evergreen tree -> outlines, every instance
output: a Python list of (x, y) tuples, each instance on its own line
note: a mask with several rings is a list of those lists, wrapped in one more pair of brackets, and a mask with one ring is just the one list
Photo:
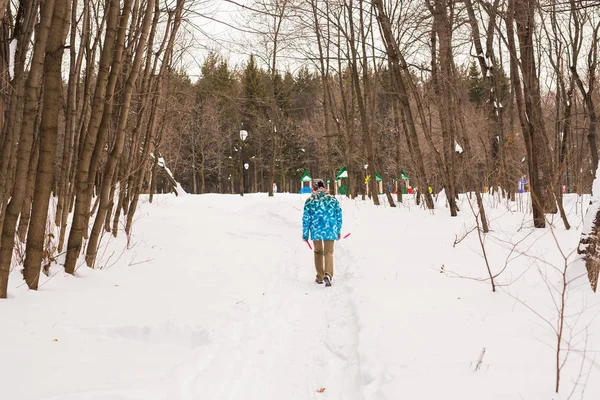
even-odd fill
[(483, 79), (479, 71), (479, 67), (477, 63), (473, 61), (470, 66), (469, 71), (469, 101), (474, 104), (481, 105), (484, 97)]

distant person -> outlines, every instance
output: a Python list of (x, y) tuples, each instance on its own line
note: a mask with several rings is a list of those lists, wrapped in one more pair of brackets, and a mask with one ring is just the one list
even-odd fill
[(277, 193), (277, 186), (275, 182), (273, 185), (273, 193)]
[(341, 238), (342, 222), (342, 211), (338, 200), (327, 192), (323, 179), (315, 179), (313, 182), (313, 192), (309, 198), (305, 202), (302, 221), (303, 229), (302, 237), (304, 241), (313, 240), (314, 246), (314, 262), (317, 274), (315, 282), (319, 284), (325, 283), (326, 286), (331, 286), (331, 282), (334, 274), (333, 267), (333, 261), (334, 243)]
[(525, 188), (528, 183), (528, 182), (526, 179), (525, 174), (519, 181), (519, 193), (523, 193), (525, 192)]

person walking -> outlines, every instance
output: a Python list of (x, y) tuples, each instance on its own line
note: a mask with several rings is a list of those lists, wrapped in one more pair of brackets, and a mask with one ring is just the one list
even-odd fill
[(304, 241), (313, 240), (314, 246), (314, 261), (316, 272), (316, 277), (315, 282), (319, 284), (325, 283), (326, 286), (331, 286), (332, 279), (334, 274), (333, 267), (333, 261), (334, 243), (341, 238), (342, 222), (342, 212), (341, 207), (337, 199), (328, 193), (322, 179), (315, 179), (313, 182), (313, 192), (309, 198), (305, 202), (302, 221), (302, 237)]

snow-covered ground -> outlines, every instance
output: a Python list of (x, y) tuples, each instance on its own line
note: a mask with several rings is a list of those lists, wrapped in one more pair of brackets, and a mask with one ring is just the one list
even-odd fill
[(573, 261), (588, 197), (567, 196), (565, 203), (573, 229), (567, 232), (556, 216), (553, 229), (532, 230), (531, 216), (519, 212), (517, 202), (508, 206), (488, 197), (486, 201), (491, 231), (484, 240), (488, 261), (500, 287), (492, 293), (476, 230), (455, 245), (475, 224), (465, 195), (460, 199), (461, 216), (451, 219), (441, 198), (434, 213), (416, 207), (412, 200), (396, 208), (343, 199), (344, 232), (352, 235), (336, 244), (334, 287), (315, 284), (312, 254), (301, 238), (302, 195), (278, 193), (274, 199), (261, 194), (244, 196), (211, 195), (159, 196), (141, 207), (128, 250), (124, 252), (125, 238), (109, 241), (105, 235), (99, 270), (80, 266), (75, 277), (65, 275), (59, 266), (54, 266), (38, 292), (28, 292), (16, 270), (11, 277), (8, 300), (0, 303), (0, 399), (86, 400), (113, 399), (250, 400), (340, 399), (351, 400), (523, 399), (530, 400), (568, 399), (600, 399), (599, 324), (600, 295), (592, 295), (581, 262), (569, 263), (563, 343), (559, 363), (568, 357), (562, 371), (560, 395), (555, 395), (557, 322), (561, 303), (563, 252)]

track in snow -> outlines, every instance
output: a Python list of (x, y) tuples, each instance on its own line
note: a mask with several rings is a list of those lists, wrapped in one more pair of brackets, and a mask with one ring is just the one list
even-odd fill
[[(199, 350), (175, 370), (168, 397), (188, 400), (204, 398), (217, 399), (325, 399), (358, 400), (363, 398), (358, 351), (358, 328), (355, 310), (350, 302), (351, 290), (346, 281), (351, 275), (350, 257), (342, 246), (336, 246), (334, 286), (327, 288), (313, 282), (312, 255), (299, 257), (298, 246), (289, 245), (300, 236), (300, 224), (270, 210), (268, 219), (278, 225), (285, 224), (285, 236), (280, 237), (282, 252), (271, 261), (281, 264), (276, 274), (272, 275), (268, 290), (264, 293), (264, 300), (257, 306), (250, 307), (240, 302), (228, 328), (217, 342)], [(325, 388), (324, 393), (317, 392), (321, 388)]]

